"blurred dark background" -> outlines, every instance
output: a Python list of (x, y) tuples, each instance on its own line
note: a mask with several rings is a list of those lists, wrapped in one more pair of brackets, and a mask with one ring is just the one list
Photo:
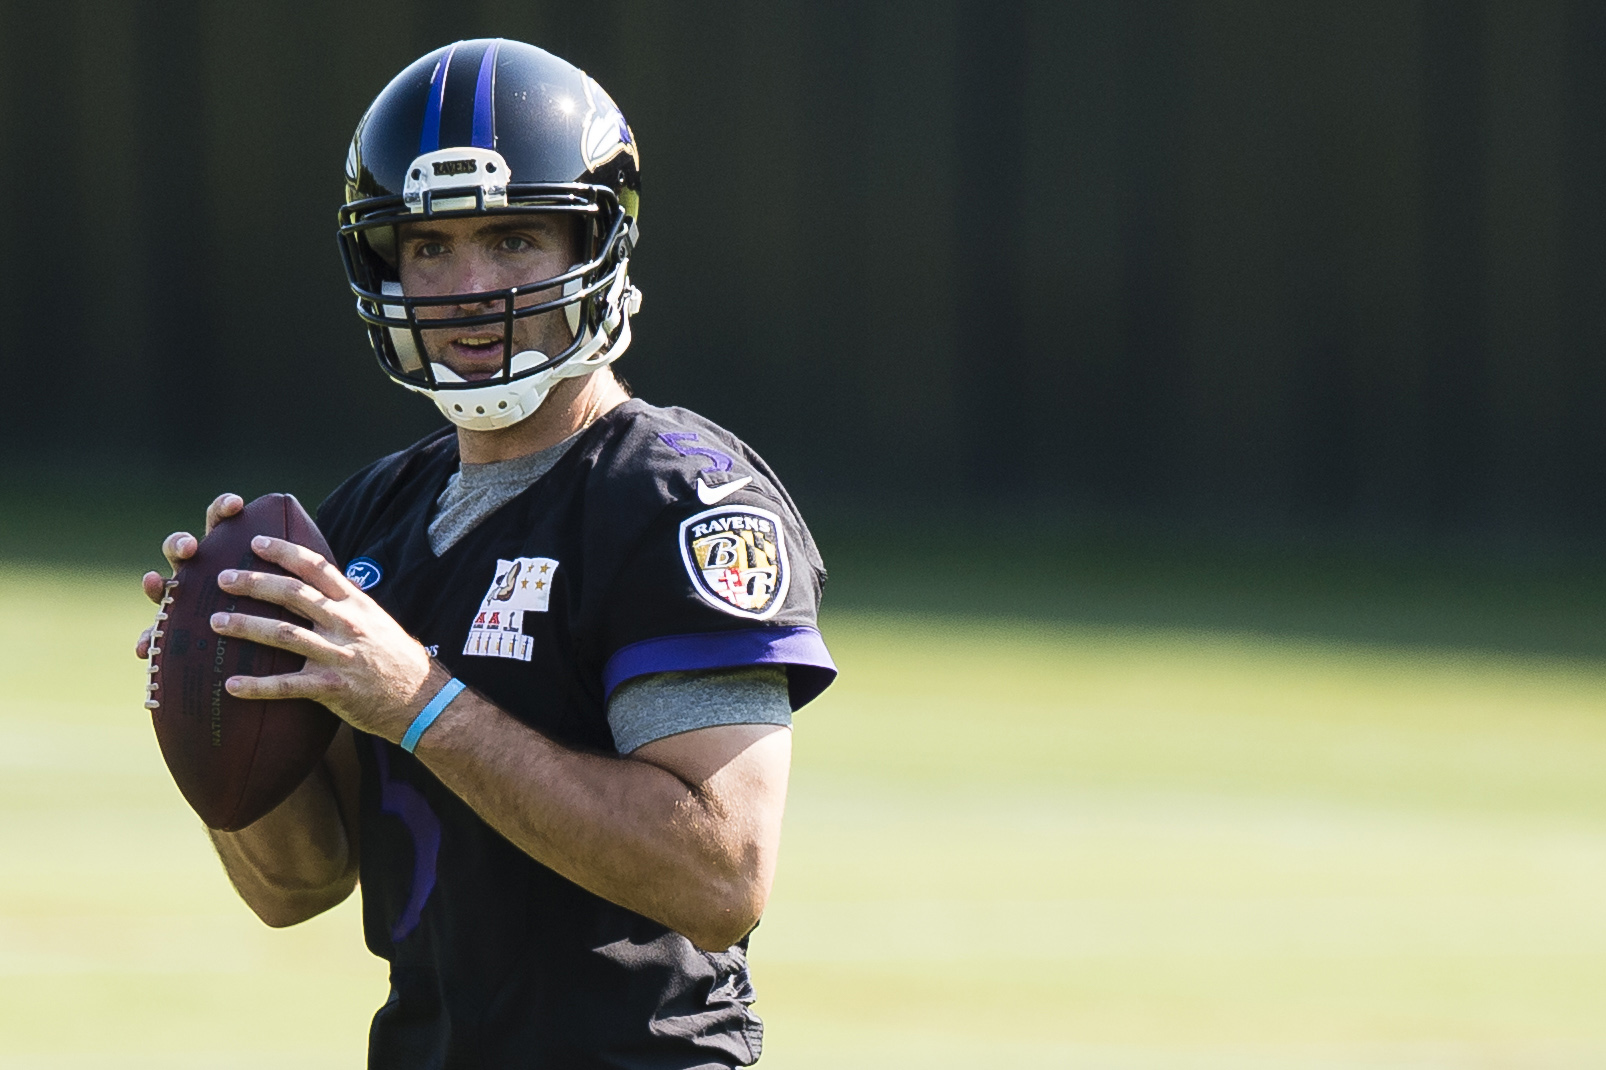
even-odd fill
[(806, 507), (839, 520), (912, 506), (960, 516), (1099, 516), (1141, 526), (1197, 523), (1326, 532), (1505, 533), (1523, 540), (1593, 540), (1606, 531), (1606, 207), (1606, 5), (1582, 0), (1258, 0), (889, 0), (872, 3), (439, 2), (0, 0), (0, 148), (10, 212), (0, 269), (0, 357), (6, 369), (5, 479), (57, 495), (99, 482), (121, 490), (288, 481), (314, 499), (349, 470), (437, 425), (434, 408), (383, 379), (351, 309), (333, 238), (346, 142), (365, 105), (405, 62), (456, 37), (503, 35), (541, 44), (591, 71), (622, 106), (644, 147), (643, 237), (635, 272), (647, 296), (634, 347), (619, 368), (645, 398), (695, 407), (746, 437), (776, 465)]

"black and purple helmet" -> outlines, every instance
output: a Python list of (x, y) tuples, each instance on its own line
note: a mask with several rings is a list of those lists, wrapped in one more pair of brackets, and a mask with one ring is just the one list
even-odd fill
[[(465, 383), (425, 357), (416, 309), (422, 306), (484, 304), (489, 312), (427, 322), (431, 329), (504, 323), (504, 364), (497, 385), (580, 374), (615, 358), (629, 342), (629, 317), (639, 304), (639, 293), (627, 281), (628, 259), (638, 237), (640, 159), (636, 141), (620, 110), (597, 82), (578, 68), (538, 47), (506, 39), (463, 40), (432, 52), (408, 66), (379, 94), (359, 123), (347, 156), (344, 204), (339, 213), (340, 246), (348, 278), (377, 356), (386, 373), (404, 386), (429, 394), (459, 423), (442, 398), (451, 392), (486, 388), (487, 381)], [(509, 289), (466, 295), (411, 297), (402, 295), (397, 273), (395, 225), (429, 219), (520, 213), (563, 213), (582, 219), (581, 260), (561, 275)], [(560, 354), (513, 353), (513, 320), (562, 308), (575, 340)], [(557, 287), (562, 296), (527, 307), (514, 307), (517, 295)]]

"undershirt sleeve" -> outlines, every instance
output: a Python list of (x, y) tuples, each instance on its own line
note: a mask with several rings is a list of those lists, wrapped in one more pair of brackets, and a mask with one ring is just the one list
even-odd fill
[(607, 716), (618, 753), (627, 754), (650, 742), (687, 731), (721, 725), (750, 724), (791, 725), (791, 706), (786, 668), (777, 664), (707, 670), (659, 672), (634, 677), (618, 685), (608, 701)]

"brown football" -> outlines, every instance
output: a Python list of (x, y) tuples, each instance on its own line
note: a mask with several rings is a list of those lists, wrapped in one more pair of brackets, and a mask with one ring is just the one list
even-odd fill
[(214, 611), (228, 611), (302, 623), (303, 619), (277, 605), (226, 593), (217, 586), (218, 573), (230, 568), (282, 574), (286, 571), (256, 555), (249, 544), (257, 534), (296, 542), (332, 559), (331, 551), (309, 515), (291, 494), (269, 494), (252, 501), (236, 516), (221, 520), (166, 585), (151, 642), (147, 701), (162, 754), (183, 796), (210, 828), (233, 831), (246, 827), (282, 802), (318, 764), (339, 724), (336, 716), (310, 699), (242, 700), (228, 693), (223, 684), (232, 675), (268, 676), (298, 671), (305, 664), (302, 656), (213, 632), (209, 620)]

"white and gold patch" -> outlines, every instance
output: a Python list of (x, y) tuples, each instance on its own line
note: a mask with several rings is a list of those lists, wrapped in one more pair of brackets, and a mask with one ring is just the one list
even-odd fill
[(775, 513), (749, 506), (733, 505), (704, 511), (682, 522), (679, 539), (681, 555), (697, 594), (714, 607), (739, 616), (761, 621), (776, 614), (785, 600), (789, 577), (782, 525)]
[(560, 562), (553, 559), (520, 557), (512, 560), (498, 559), (493, 580), (470, 627), (463, 653), (469, 655), (503, 657), (529, 662), (533, 653), (533, 639), (523, 633), (522, 624), (524, 612), (548, 612), (551, 589)]

